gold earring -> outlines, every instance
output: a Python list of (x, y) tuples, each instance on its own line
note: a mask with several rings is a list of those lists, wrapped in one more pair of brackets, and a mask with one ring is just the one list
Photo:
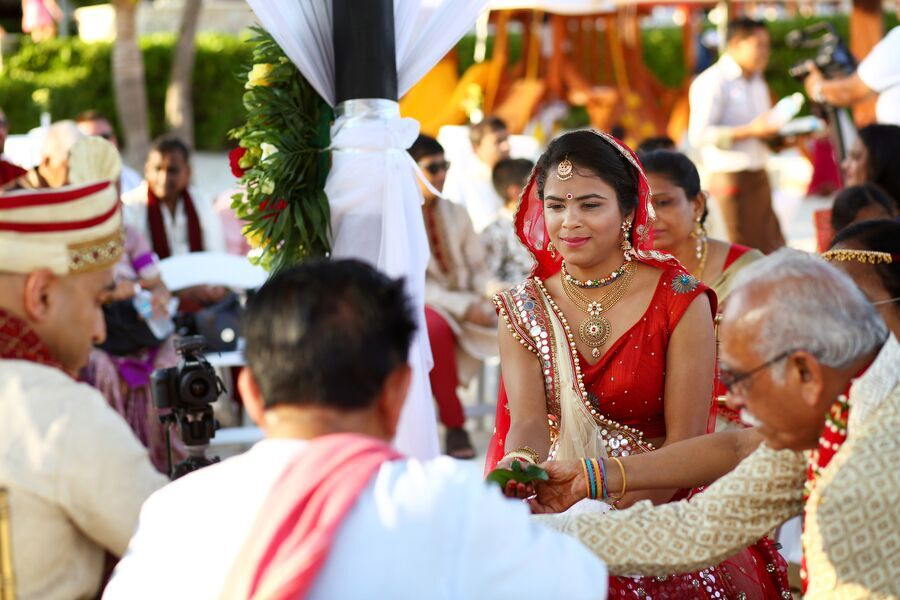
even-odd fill
[(635, 254), (629, 238), (630, 234), (630, 223), (627, 221), (623, 221), (621, 228), (623, 233), (623, 240), (621, 246), (625, 260), (627, 261), (631, 261)]
[(703, 249), (707, 236), (705, 228), (699, 217), (695, 223), (695, 227), (690, 236), (696, 239), (696, 257), (699, 261), (702, 257)]
[(553, 242), (548, 241), (547, 246), (547, 250), (550, 254), (552, 258), (555, 258), (556, 254), (556, 250), (552, 243)]

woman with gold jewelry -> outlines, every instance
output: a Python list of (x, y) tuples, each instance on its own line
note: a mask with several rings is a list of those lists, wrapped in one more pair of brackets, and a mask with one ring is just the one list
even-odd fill
[(885, 219), (859, 222), (842, 230), (836, 235), (828, 252), (823, 254), (823, 258), (848, 274), (876, 307), (893, 335), (900, 338), (900, 222), (896, 219)]
[[(708, 214), (706, 193), (701, 190), (699, 174), (693, 162), (682, 153), (659, 150), (640, 155), (652, 192), (651, 199), (657, 218), (653, 227), (654, 248), (671, 254), (698, 279), (713, 289), (718, 299), (720, 312), (727, 299), (734, 277), (741, 269), (764, 256), (759, 250), (722, 240), (709, 238), (706, 232), (705, 223)], [(723, 403), (717, 403), (717, 429), (742, 427), (738, 414)], [(716, 397), (724, 396), (725, 389), (716, 389)]]
[[(614, 500), (619, 508), (645, 498), (660, 504), (687, 495), (687, 489), (628, 493), (624, 477), (620, 489), (608, 489), (601, 469), (622, 467), (617, 458), (648, 451), (708, 432), (711, 411), (715, 362), (713, 323), (716, 296), (671, 256), (651, 249), (651, 228), (654, 217), (647, 179), (634, 153), (606, 133), (585, 130), (569, 133), (554, 140), (538, 162), (523, 193), (515, 220), (517, 235), (537, 261), (531, 278), (494, 297), (500, 318), (500, 345), (503, 386), (497, 409), (497, 426), (488, 452), (487, 469), (515, 461), (573, 460), (585, 457), (610, 459), (596, 462), (592, 498)], [(750, 597), (765, 597), (759, 581), (769, 576), (758, 572), (749, 556), (741, 556), (740, 568), (713, 568), (660, 581), (649, 578), (611, 578), (611, 597), (735, 597), (743, 591)], [(596, 502), (581, 507), (587, 510), (603, 509), (609, 505)]]

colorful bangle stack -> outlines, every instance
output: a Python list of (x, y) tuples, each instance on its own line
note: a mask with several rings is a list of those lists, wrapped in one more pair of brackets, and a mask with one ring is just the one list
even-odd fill
[(601, 460), (590, 458), (582, 459), (582, 465), (585, 476), (587, 497), (593, 500), (600, 499), (604, 499), (608, 497), (605, 473), (605, 468)]

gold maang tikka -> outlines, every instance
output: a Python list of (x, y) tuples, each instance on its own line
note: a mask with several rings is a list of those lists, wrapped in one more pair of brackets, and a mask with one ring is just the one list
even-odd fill
[(568, 180), (572, 177), (573, 171), (573, 165), (566, 155), (563, 161), (560, 162), (557, 167), (557, 176), (559, 180), (564, 181)]

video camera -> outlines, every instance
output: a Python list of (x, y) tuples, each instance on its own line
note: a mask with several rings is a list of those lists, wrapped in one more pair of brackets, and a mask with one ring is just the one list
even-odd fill
[[(856, 70), (857, 64), (845, 43), (831, 23), (821, 22), (801, 29), (790, 31), (785, 38), (785, 44), (792, 49), (819, 49), (813, 60), (826, 79), (831, 79), (845, 76), (851, 74)], [(803, 81), (810, 73), (804, 61), (795, 64), (789, 70), (789, 74), (799, 81)]]
[(210, 441), (215, 435), (217, 424), (213, 415), (212, 404), (224, 390), (224, 385), (212, 366), (203, 356), (202, 351), (206, 343), (202, 336), (189, 336), (176, 341), (176, 350), (182, 357), (177, 366), (155, 370), (151, 376), (154, 401), (160, 414), (159, 418), (166, 429), (167, 447), (169, 438), (169, 424), (178, 423), (180, 435), (189, 456), (172, 470), (171, 446), (168, 447), (170, 475), (173, 479), (218, 461), (218, 458), (208, 459), (205, 454)]

